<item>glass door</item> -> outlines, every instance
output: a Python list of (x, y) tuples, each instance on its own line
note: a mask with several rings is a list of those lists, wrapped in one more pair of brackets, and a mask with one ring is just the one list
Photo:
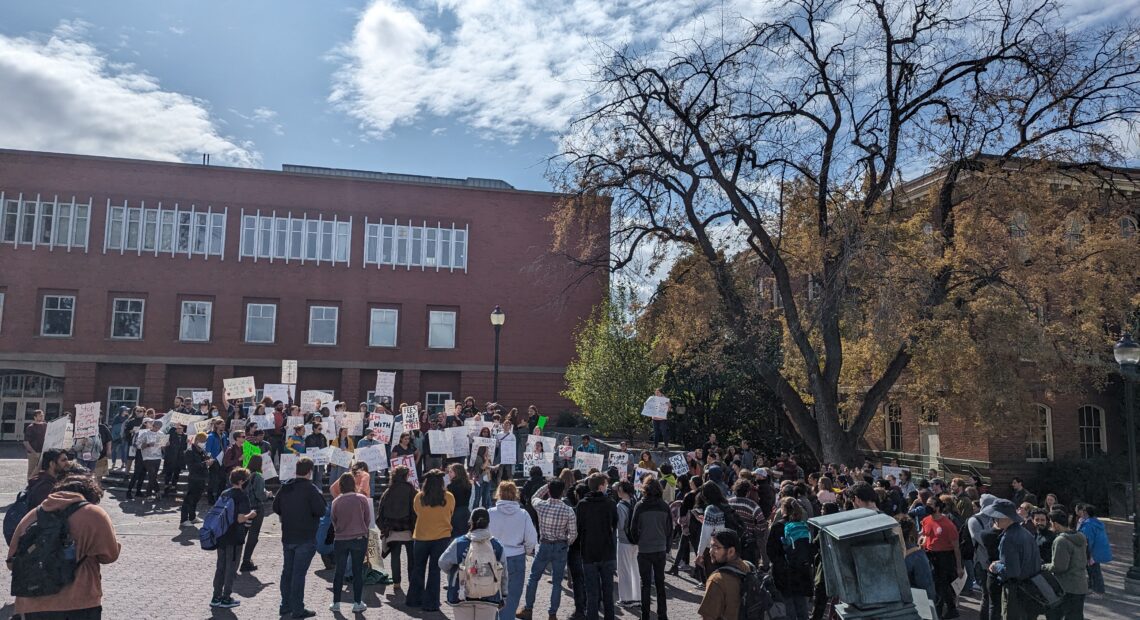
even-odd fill
[[(16, 439), (15, 435), (17, 423), (17, 413), (19, 409), (19, 402), (15, 400), (5, 400), (0, 402), (0, 440), (11, 440)], [(22, 426), (20, 432), (20, 438), (22, 438)]]

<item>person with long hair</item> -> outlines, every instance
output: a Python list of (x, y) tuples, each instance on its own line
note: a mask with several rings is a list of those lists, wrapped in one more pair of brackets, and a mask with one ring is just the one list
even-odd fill
[(248, 486), (248, 493), (251, 509), (256, 512), (256, 516), (249, 524), (240, 568), (241, 572), (255, 572), (258, 568), (252, 561), (253, 552), (257, 545), (266, 511), (264, 507), (273, 496), (266, 489), (262, 471), (263, 455), (252, 455), (247, 466), (251, 476)]
[(698, 506), (702, 508), (703, 512), (697, 516), (701, 524), (699, 538), (696, 548), (696, 557), (699, 564), (699, 570), (694, 570), (694, 575), (702, 585), (708, 576), (710, 568), (710, 560), (707, 554), (709, 544), (715, 531), (724, 527), (726, 522), (726, 514), (728, 510), (727, 500), (720, 486), (714, 481), (707, 481), (701, 486)]
[(424, 612), (439, 611), (440, 577), (439, 559), (451, 540), (451, 521), (455, 508), (455, 497), (445, 489), (444, 472), (434, 469), (424, 474), (420, 492), (416, 494), (412, 505), (417, 518), (413, 535), (413, 561), (411, 567), (411, 582), (405, 602), (407, 606), (420, 609)]
[(499, 620), (514, 620), (522, 594), (525, 582), (525, 556), (532, 553), (538, 541), (535, 526), (529, 515), (518, 505), (519, 493), (514, 481), (501, 481), (496, 492), (497, 500), (495, 507), (490, 510), (490, 534), (504, 546), (504, 564), (506, 568), (508, 582), (507, 587), (506, 602), (499, 612)]
[(363, 594), (365, 566), (364, 562), (368, 544), (368, 535), (371, 513), (370, 501), (366, 495), (356, 492), (356, 481), (353, 474), (345, 472), (333, 484), (338, 487), (339, 493), (332, 503), (331, 514), (334, 530), (334, 564), (333, 601), (329, 608), (335, 612), (339, 612), (347, 561), (352, 565), (353, 613), (363, 613), (367, 608), (362, 599)]
[(771, 526), (767, 546), (768, 557), (772, 567), (772, 574), (777, 589), (783, 594), (787, 607), (789, 617), (795, 620), (807, 620), (809, 611), (808, 599), (814, 592), (814, 571), (810, 563), (795, 565), (789, 561), (784, 541), (785, 531), (789, 524), (804, 521), (804, 510), (802, 504), (794, 497), (784, 497), (780, 500), (778, 513)]
[(700, 476), (689, 476), (688, 481), (688, 492), (683, 496), (680, 515), (681, 536), (677, 554), (676, 553), (673, 566), (668, 572), (673, 575), (677, 575), (681, 569), (690, 569), (689, 562), (691, 552), (699, 542), (699, 524), (693, 516), (693, 512), (696, 508), (698, 495), (703, 481)]
[[(355, 447), (355, 443), (353, 439), (349, 434), (349, 427), (345, 426), (340, 426), (337, 431), (337, 435), (333, 443), (335, 447), (348, 452), (354, 452)], [(330, 493), (332, 488), (337, 486), (331, 482), (338, 479), (347, 469), (340, 466), (329, 464)]]
[(472, 486), (465, 467), (462, 463), (453, 463), (447, 468), (451, 479), (446, 489), (455, 497), (456, 506), (452, 519), (452, 537), (456, 538), (467, 532), (469, 518), (471, 514)]
[(385, 547), (391, 555), (391, 566), (394, 589), (401, 589), (401, 550), (406, 549), (409, 576), (413, 560), (412, 537), (417, 518), (413, 507), (417, 489), (408, 481), (410, 470), (403, 465), (392, 468), (390, 482), (380, 498), (377, 513), (377, 521)]
[[(440, 558), (440, 568), (448, 573), (447, 600), (453, 608), (455, 620), (495, 620), (506, 596), (509, 576), (505, 569), (504, 547), (490, 534), (489, 527), (490, 517), (486, 508), (476, 508), (471, 512), (468, 531), (453, 540)], [(503, 567), (504, 573), (500, 578), (498, 591), (489, 596), (481, 598), (472, 598), (461, 589), (460, 571), (472, 543), (489, 543), (495, 559)]]
[(486, 446), (480, 446), (476, 452), (471, 470), (471, 477), (474, 482), (474, 507), (490, 508), (492, 504), (492, 459)]

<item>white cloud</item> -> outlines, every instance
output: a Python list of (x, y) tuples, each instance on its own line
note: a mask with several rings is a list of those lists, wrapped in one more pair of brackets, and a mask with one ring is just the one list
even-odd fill
[(573, 0), (567, 3), (523, 0), (374, 0), (360, 17), (351, 39), (336, 51), (340, 64), (329, 100), (359, 121), (368, 132), (380, 136), (397, 124), (411, 122), (425, 114), (454, 116), (480, 133), (509, 141), (531, 131), (561, 131), (582, 108), (596, 65), (605, 50), (630, 45), (653, 48), (705, 31), (739, 27), (741, 6), (754, 16), (762, 2), (695, 0), (680, 2)]
[(205, 102), (187, 95), (163, 90), (156, 78), (129, 65), (116, 64), (85, 39), (83, 23), (63, 22), (48, 36), (11, 37), (0, 35), (0, 92), (6, 93), (0, 111), (0, 145), (10, 148), (102, 155), (170, 161), (197, 161), (201, 153), (210, 153), (215, 163), (247, 167), (259, 167), (262, 158), (251, 143), (222, 135)]

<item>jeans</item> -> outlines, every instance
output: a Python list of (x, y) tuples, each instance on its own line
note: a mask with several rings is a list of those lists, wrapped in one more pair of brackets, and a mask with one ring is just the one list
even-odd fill
[(1066, 594), (1062, 599), (1060, 604), (1056, 607), (1046, 612), (1046, 616), (1047, 620), (1084, 620), (1083, 608), (1085, 595), (1079, 594)]
[(1088, 584), (1090, 591), (1100, 594), (1105, 594), (1105, 586), (1101, 567), (1099, 563), (1094, 563), (1087, 566)]
[(649, 618), (650, 602), (650, 591), (651, 585), (655, 587), (657, 599), (657, 620), (665, 620), (667, 616), (667, 597), (665, 587), (665, 573), (666, 551), (660, 552), (644, 553), (637, 555), (637, 562), (641, 585), (641, 617), (646, 620)]
[(213, 582), (213, 600), (220, 600), (231, 596), (233, 585), (242, 551), (242, 544), (234, 545), (219, 546), (216, 550), (217, 554), (216, 567)]
[(809, 620), (809, 610), (810, 606), (807, 596), (785, 596), (785, 601), (787, 613), (787, 617), (792, 620)]
[(475, 508), (483, 507), (489, 509), (493, 507), (492, 494), (492, 482), (479, 482), (475, 483), (474, 490)]
[(562, 581), (567, 564), (568, 554), (568, 545), (564, 542), (559, 543), (540, 543), (531, 567), (529, 578), (526, 586), (525, 603), (524, 608), (533, 609), (539, 584), (548, 565), (551, 569), (554, 584), (552, 590), (548, 613), (552, 615), (556, 614), (560, 605)]
[(940, 616), (952, 611), (956, 610), (955, 594), (951, 583), (957, 578), (957, 567), (954, 551), (933, 551), (927, 553), (933, 569), (933, 578), (936, 595), (936, 608)]
[(182, 502), (181, 509), (181, 522), (192, 521), (196, 518), (196, 509), (206, 485), (205, 480), (191, 480), (188, 484), (187, 492)]
[(304, 609), (304, 594), (306, 577), (313, 558), (316, 553), (316, 544), (315, 540), (299, 543), (283, 543), (284, 559), (282, 573), (280, 580), (281, 602), (281, 608), (287, 608), (292, 614), (300, 614)]
[(668, 424), (667, 420), (652, 420), (653, 432), (653, 441), (654, 447), (657, 447), (659, 442), (664, 445), (668, 444)]
[(365, 537), (349, 540), (338, 540), (334, 542), (335, 569), (333, 587), (333, 603), (340, 603), (346, 568), (346, 558), (350, 556), (353, 569), (352, 579), (353, 595), (353, 602), (358, 603), (362, 601), (364, 582), (364, 574), (363, 565), (369, 539)]
[[(504, 558), (504, 562), (507, 572), (507, 591), (504, 605), (499, 611), (499, 620), (513, 620), (523, 593), (524, 584), (526, 580), (526, 559), (524, 553)], [(559, 583), (554, 587), (555, 592), (560, 587)]]
[(111, 456), (112, 460), (122, 463), (126, 462), (128, 458), (128, 453), (129, 443), (121, 439), (112, 442), (112, 449)]
[(572, 581), (572, 591), (575, 607), (575, 613), (580, 615), (584, 614), (587, 608), (587, 601), (586, 592), (584, 587), (585, 579), (583, 564), (580, 549), (572, 548), (569, 550), (567, 563)]
[(406, 599), (406, 605), (410, 607), (418, 607), (425, 611), (440, 609), (440, 598), (441, 574), (438, 562), (440, 557), (450, 542), (450, 537), (436, 540), (428, 541), (414, 540), (412, 550), (413, 560), (411, 566), (411, 580)]
[(406, 563), (408, 566), (409, 582), (412, 573), (413, 555), (413, 544), (409, 541), (401, 541), (399, 542), (389, 542), (387, 544), (390, 556), (390, 563), (392, 574), (393, 585), (399, 586), (402, 580), (401, 565), (401, 550), (406, 548)]
[(607, 560), (609, 561), (583, 563), (583, 568), (587, 603), (586, 614), (586, 620), (597, 620), (600, 606), (604, 606), (604, 620), (614, 620), (615, 616), (614, 595), (614, 580), (616, 569), (616, 560)]
[(265, 516), (265, 512), (261, 506), (254, 506), (257, 511), (257, 516), (251, 521), (246, 533), (246, 542), (242, 559), (242, 566), (247, 566), (252, 564), (252, 556), (259, 540), (260, 533)]

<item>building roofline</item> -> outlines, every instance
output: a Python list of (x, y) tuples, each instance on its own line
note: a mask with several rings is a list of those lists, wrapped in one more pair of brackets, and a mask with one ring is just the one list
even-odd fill
[[(1133, 184), (1140, 190), (1140, 168), (1114, 166), (1093, 162), (1076, 162), (1054, 161), (1059, 171), (1069, 170), (1076, 172), (1093, 167), (1100, 169), (1108, 173), (1114, 181), (1120, 181)], [(901, 183), (891, 192), (886, 192), (887, 196), (895, 192), (905, 196), (921, 191), (932, 184), (943, 178), (948, 167), (944, 165), (933, 169), (910, 180), (905, 180)], [(992, 162), (1005, 160), (1005, 168), (1012, 172), (1019, 170), (1018, 163), (1026, 163), (1035, 164), (1041, 161), (1027, 158), (1003, 158), (999, 155), (983, 153), (971, 159), (980, 162)]]

